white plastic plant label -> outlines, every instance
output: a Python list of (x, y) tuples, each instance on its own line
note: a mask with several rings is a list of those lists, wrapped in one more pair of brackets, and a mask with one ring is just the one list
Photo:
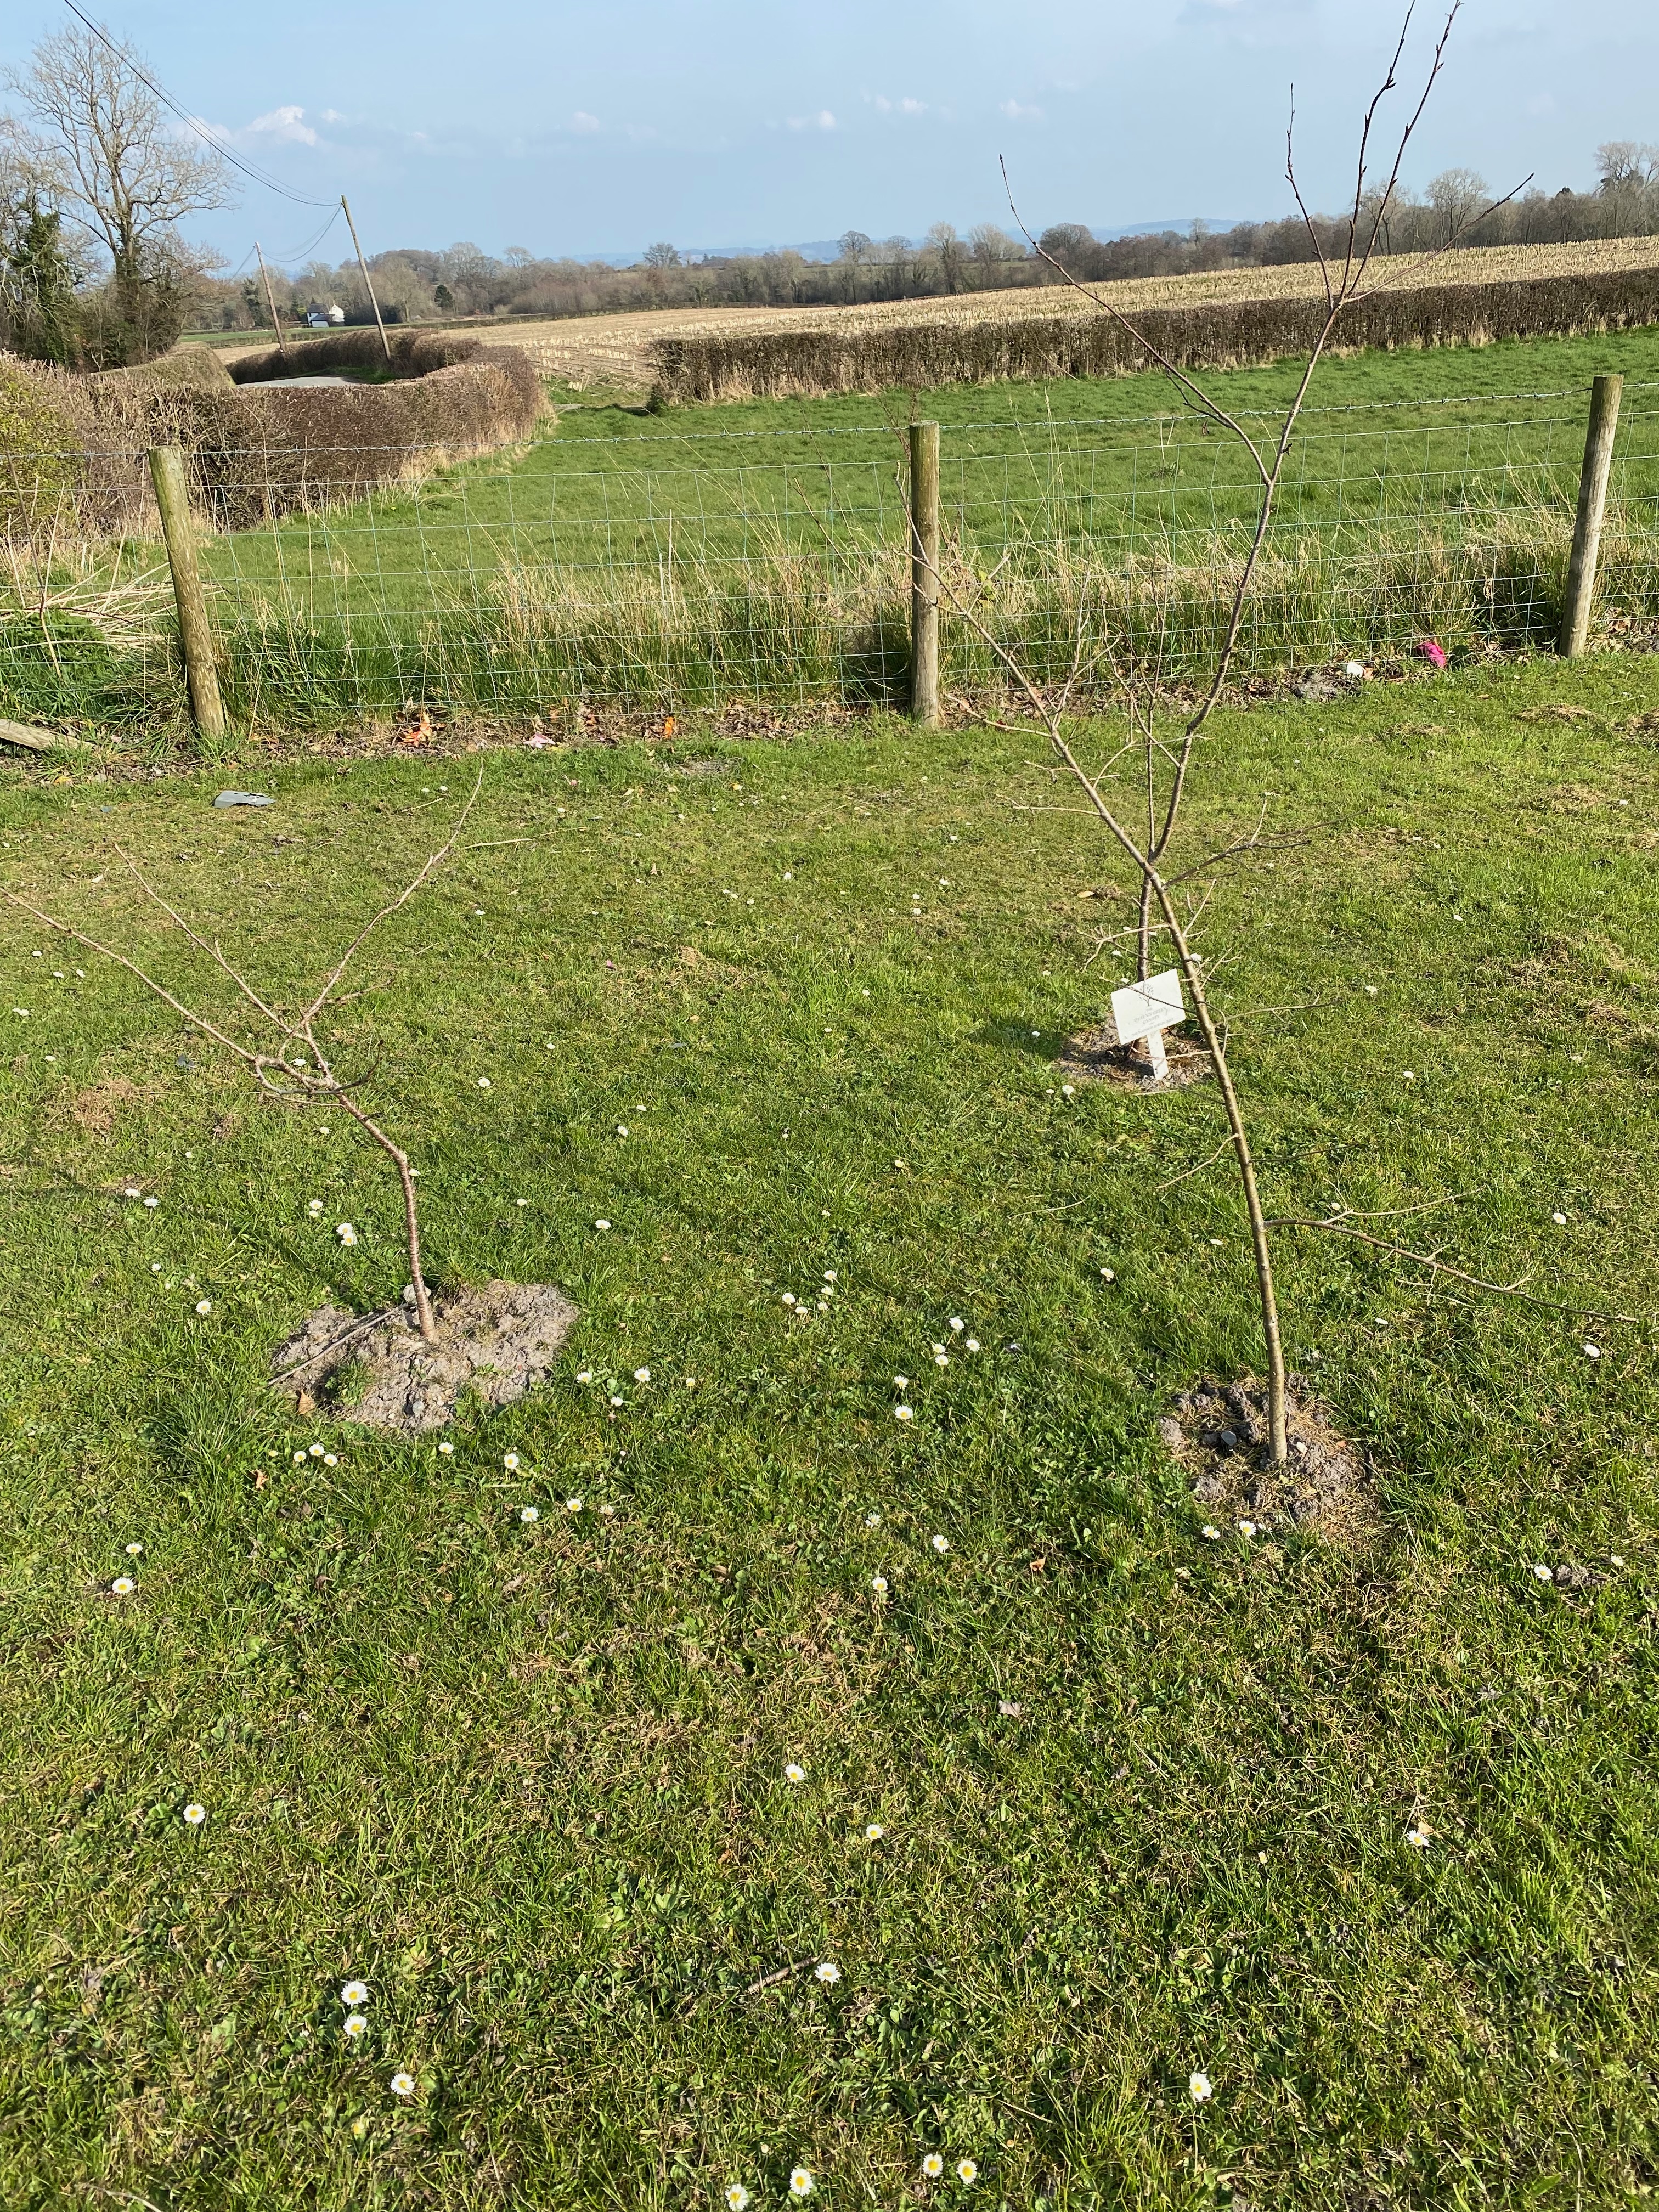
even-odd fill
[(1156, 1079), (1162, 1080), (1168, 1070), (1163, 1031), (1183, 1022), (1186, 1013), (1179, 970), (1172, 969), (1113, 992), (1110, 1003), (1119, 1044), (1125, 1047), (1145, 1038), (1148, 1042), (1148, 1056)]

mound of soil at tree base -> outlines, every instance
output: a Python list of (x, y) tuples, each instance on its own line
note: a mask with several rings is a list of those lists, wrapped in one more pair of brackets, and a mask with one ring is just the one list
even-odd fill
[(435, 1343), (421, 1338), (410, 1288), (400, 1306), (364, 1317), (329, 1304), (316, 1310), (272, 1358), (272, 1383), (305, 1413), (325, 1402), (343, 1418), (388, 1433), (418, 1437), (451, 1422), (460, 1396), (470, 1390), (486, 1407), (497, 1408), (521, 1399), (547, 1373), (577, 1316), (577, 1308), (554, 1285), (493, 1281), (434, 1299)]
[(1164, 1033), (1169, 1072), (1163, 1080), (1154, 1079), (1142, 1047), (1119, 1045), (1114, 1027), (1109, 1022), (1080, 1032), (1068, 1041), (1055, 1066), (1062, 1075), (1073, 1081), (1097, 1081), (1138, 1091), (1159, 1093), (1179, 1089), (1212, 1078), (1213, 1072), (1211, 1054), (1200, 1046), (1172, 1031)]
[(1364, 1457), (1340, 1433), (1305, 1375), (1288, 1377), (1286, 1419), (1291, 1455), (1283, 1467), (1274, 1467), (1268, 1456), (1267, 1388), (1252, 1376), (1228, 1385), (1206, 1377), (1174, 1401), (1172, 1413), (1159, 1422), (1160, 1437), (1178, 1463), (1193, 1476), (1194, 1499), (1217, 1520), (1250, 1520), (1262, 1533), (1286, 1523), (1341, 1544), (1362, 1545), (1375, 1534), (1379, 1520)]

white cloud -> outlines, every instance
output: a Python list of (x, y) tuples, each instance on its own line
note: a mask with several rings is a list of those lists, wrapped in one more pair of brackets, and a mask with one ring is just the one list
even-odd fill
[(911, 96), (892, 99), (881, 94), (872, 95), (866, 93), (863, 97), (881, 114), (898, 114), (909, 117), (920, 116), (929, 112), (928, 104)]
[(590, 134), (599, 131), (601, 128), (599, 119), (594, 115), (585, 111), (578, 110), (574, 112), (570, 120), (570, 130), (580, 134)]
[(305, 111), (301, 106), (283, 105), (257, 118), (231, 136), (245, 142), (259, 142), (273, 144), (301, 144), (314, 147), (319, 142), (317, 131), (305, 122)]
[(836, 128), (836, 120), (833, 113), (826, 108), (812, 115), (788, 118), (788, 129), (797, 131), (814, 130), (830, 132)]
[(1022, 104), (1012, 98), (1000, 104), (1000, 112), (1010, 121), (1042, 121), (1044, 117), (1044, 110), (1039, 106)]

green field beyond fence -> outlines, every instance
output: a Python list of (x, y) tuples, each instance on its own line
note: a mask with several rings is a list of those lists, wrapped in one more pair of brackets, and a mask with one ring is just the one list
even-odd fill
[[(908, 673), (908, 580), (904, 426), (912, 412), (941, 416), (945, 690), (984, 695), (1001, 680), (995, 655), (959, 609), (972, 611), (1044, 683), (1079, 670), (1081, 691), (1098, 693), (1109, 665), (1190, 680), (1208, 665), (1256, 509), (1254, 471), (1246, 453), (1149, 380), (949, 392), (920, 402), (830, 401), (647, 414), (584, 408), (515, 454), (437, 471), (404, 489), (212, 537), (205, 556), (225, 688), (234, 716), (295, 727), (394, 711), (411, 697), (453, 712), (555, 716), (586, 700), (648, 714), (728, 703), (902, 702)], [(1453, 650), (1542, 645), (1555, 634), (1583, 441), (1590, 367), (1659, 368), (1659, 332), (1608, 340), (1333, 363), (1300, 431), (1247, 617), (1242, 673), (1396, 654), (1431, 633)], [(5, 712), (139, 716), (178, 687), (162, 569), (152, 546), (100, 560), (28, 607), (24, 578), (0, 650)], [(1626, 389), (1603, 556), (1601, 619), (1617, 627), (1659, 618), (1659, 382), (1632, 374)], [(1253, 432), (1271, 439), (1290, 372), (1267, 369), (1206, 380)], [(1493, 370), (1549, 372), (1548, 387), (1469, 390)]]

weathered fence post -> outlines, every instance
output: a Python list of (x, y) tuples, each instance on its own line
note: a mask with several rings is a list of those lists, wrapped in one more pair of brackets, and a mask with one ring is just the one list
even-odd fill
[(925, 726), (937, 726), (939, 717), (939, 426), (935, 422), (913, 422), (909, 427), (911, 564), (911, 629), (910, 705), (912, 719)]
[(180, 638), (193, 716), (199, 734), (217, 739), (226, 735), (226, 720), (218, 686), (211, 631), (197, 560), (197, 544), (182, 451), (177, 447), (157, 447), (149, 454), (152, 479), (162, 526), (177, 605)]
[(1592, 383), (1589, 416), (1559, 647), (1564, 657), (1577, 657), (1585, 650), (1594, 598), (1601, 536), (1622, 387), (1621, 374), (1595, 376)]

